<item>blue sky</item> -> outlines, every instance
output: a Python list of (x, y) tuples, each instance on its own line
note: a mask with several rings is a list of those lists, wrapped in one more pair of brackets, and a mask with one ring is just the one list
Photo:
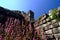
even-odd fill
[(34, 11), (35, 16), (35, 20), (36, 19), (43, 14), (46, 13), (48, 14), (48, 11), (51, 9), (56, 8), (60, 6), (60, 0), (0, 0), (0, 6), (1, 6), (8, 9), (13, 10), (19, 10), (23, 11), (28, 12), (28, 10), (30, 10)]

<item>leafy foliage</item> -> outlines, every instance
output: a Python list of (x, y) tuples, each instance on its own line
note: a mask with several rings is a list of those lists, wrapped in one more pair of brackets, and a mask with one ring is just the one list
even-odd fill
[(55, 9), (53, 10), (52, 11), (52, 15), (53, 19), (57, 19), (57, 17), (56, 12), (57, 14), (56, 9)]
[(52, 15), (53, 19), (57, 19), (55, 20), (60, 21), (60, 19), (56, 13), (57, 13), (57, 10), (55, 9), (52, 10)]

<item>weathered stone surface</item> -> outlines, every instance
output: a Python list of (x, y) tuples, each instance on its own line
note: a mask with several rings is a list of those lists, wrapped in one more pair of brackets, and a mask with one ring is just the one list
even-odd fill
[(47, 25), (51, 25), (51, 22), (47, 22)]
[(59, 40), (60, 40), (60, 39), (59, 38)]
[(53, 27), (53, 25), (49, 25), (49, 29), (52, 29)]
[(52, 19), (48, 18), (46, 20), (47, 22), (51, 20)]
[(46, 24), (41, 25), (44, 27), (45, 27), (48, 25)]
[(49, 38), (53, 38), (53, 35), (46, 35), (47, 39)]
[(59, 32), (58, 29), (59, 28), (53, 28), (53, 33), (55, 34)]
[[(14, 40), (32, 40), (33, 39), (33, 40), (40, 40), (40, 39), (43, 39), (45, 36), (44, 34), (46, 34), (46, 36), (48, 36), (48, 37), (53, 38), (53, 34), (56, 37), (60, 38), (60, 22), (57, 22), (55, 19), (53, 19), (53, 17), (52, 17), (52, 10), (50, 10), (50, 12), (49, 12), (50, 14), (49, 15), (45, 14), (41, 16), (39, 20), (36, 21), (34, 21), (34, 12), (33, 12), (31, 10), (28, 12), (28, 14), (25, 14), (24, 12), (21, 12), (21, 11), (11, 11), (12, 10), (4, 9), (4, 8), (0, 7), (0, 39), (3, 39), (4, 38), (5, 40), (13, 40), (14, 39)], [(58, 17), (60, 17), (60, 14), (59, 13), (60, 13), (60, 8), (57, 10), (58, 12), (56, 13)], [(33, 20), (33, 23), (32, 23)], [(27, 21), (28, 20), (28, 21)], [(33, 25), (34, 24), (34, 25)]]
[(55, 38), (59, 37), (58, 36), (58, 34), (54, 34)]
[(41, 21), (47, 18), (49, 16), (47, 14), (43, 14), (43, 15), (40, 20)]
[(59, 24), (58, 23), (54, 23), (53, 25), (52, 23), (53, 27), (59, 27)]
[(58, 33), (58, 38), (60, 38), (60, 33)]
[(43, 20), (43, 24), (46, 23), (46, 20)]
[(58, 30), (60, 34), (60, 27), (58, 27)]
[(58, 22), (58, 23), (60, 27), (60, 22)]
[(45, 31), (45, 34), (50, 35), (52, 34), (52, 30), (49, 30)]
[(44, 26), (44, 30), (48, 30), (48, 29), (47, 25), (45, 28)]
[(44, 23), (41, 21), (40, 21), (39, 25), (40, 23), (40, 25)]
[(57, 38), (60, 38), (60, 33), (56, 34), (53, 35)]
[(55, 18), (53, 21), (52, 19), (52, 24), (56, 23), (57, 22)]
[[(25, 18), (21, 13), (20, 11), (13, 11), (6, 9), (0, 7), (0, 40), (27, 40), (26, 38), (31, 38), (28, 40), (33, 40), (32, 39), (34, 35), (33, 36), (34, 32), (34, 30), (33, 32), (34, 28), (33, 22), (32, 22), (25, 20)], [(3, 22), (4, 22), (4, 23), (3, 24)], [(27, 36), (29, 37), (26, 37)], [(23, 38), (24, 38), (25, 39), (23, 39)]]

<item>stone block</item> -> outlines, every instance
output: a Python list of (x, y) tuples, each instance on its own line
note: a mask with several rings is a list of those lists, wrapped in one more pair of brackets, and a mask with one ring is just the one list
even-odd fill
[(53, 33), (55, 34), (59, 32), (58, 29), (59, 28), (53, 28)]
[(60, 27), (58, 27), (58, 30), (60, 34)]
[(55, 24), (52, 24), (54, 28), (57, 27), (59, 27), (59, 24), (57, 23), (53, 23)]
[(52, 30), (51, 29), (46, 31), (45, 30), (45, 34), (50, 34), (48, 35), (52, 34)]

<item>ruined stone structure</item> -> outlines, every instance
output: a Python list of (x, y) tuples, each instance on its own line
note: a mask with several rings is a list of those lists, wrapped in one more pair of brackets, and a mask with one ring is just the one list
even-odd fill
[[(24, 11), (13, 10), (10, 10), (0, 7), (0, 40), (60, 40), (60, 7), (56, 9), (53, 10), (55, 11), (51, 10), (50, 9), (49, 14), (44, 13), (41, 17), (40, 15), (40, 17), (38, 20), (34, 20), (34, 11), (33, 13), (30, 9), (28, 12), (29, 13), (25, 13)], [(57, 21), (57, 19), (58, 19), (58, 20)]]
[[(45, 14), (43, 15), (36, 21), (35, 21), (34, 25), (36, 33), (37, 33), (39, 39), (40, 38), (42, 39), (40, 40), (45, 40), (46, 39), (44, 35), (44, 32), (43, 27), (45, 27), (46, 20), (45, 20), (48, 16), (49, 15)], [(40, 36), (41, 37), (39, 37), (39, 36)]]
[[(26, 12), (21, 11), (23, 12), (19, 11), (17, 11), (11, 10), (13, 11), (0, 7), (0, 40), (33, 40), (33, 36), (34, 32), (33, 34), (34, 28), (32, 20), (33, 19), (35, 18), (30, 16), (33, 14), (34, 16), (34, 13), (30, 10), (28, 14), (28, 15), (24, 13)], [(29, 19), (26, 19), (26, 17), (27, 15), (28, 17), (27, 18)], [(29, 14), (30, 14), (30, 15), (29, 16)], [(31, 18), (32, 18), (32, 19), (31, 20)], [(30, 23), (30, 21), (31, 21), (31, 22)]]
[[(56, 12), (54, 11), (53, 10), (50, 10), (49, 12), (49, 16), (48, 14), (44, 14), (41, 16), (40, 17), (37, 21), (35, 21), (34, 25), (36, 33), (38, 33), (36, 34), (41, 36), (43, 40), (59, 40), (60, 38), (60, 20), (58, 22), (54, 17), (53, 19), (53, 16), (55, 15), (52, 15), (52, 12), (53, 11), (54, 14)], [(55, 17), (56, 17), (56, 14), (58, 16), (57, 19), (59, 16), (59, 20), (60, 18), (60, 6), (58, 9), (57, 7), (56, 13)], [(40, 29), (41, 32), (39, 32)], [(42, 29), (42, 30), (41, 31), (41, 29)], [(40, 34), (41, 33), (43, 34)]]

